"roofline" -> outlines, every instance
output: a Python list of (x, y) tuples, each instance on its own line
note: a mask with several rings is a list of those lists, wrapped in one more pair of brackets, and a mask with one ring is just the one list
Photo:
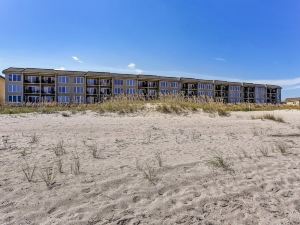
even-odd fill
[(282, 89), (282, 87), (277, 85), (267, 84), (259, 84), (255, 83), (239, 82), (230, 81), (214, 80), (209, 80), (193, 78), (183, 77), (179, 77), (163, 76), (159, 75), (137, 74), (132, 74), (118, 73), (110, 72), (88, 71), (83, 71), (61, 70), (52, 69), (34, 68), (26, 68), (14, 67), (10, 67), (8, 68), (3, 70), (2, 73), (5, 74), (13, 72), (20, 73), (26, 73), (26, 69), (29, 73), (30, 72), (34, 71), (42, 73), (47, 73), (52, 72), (57, 74), (60, 73), (62, 74), (75, 73), (83, 75), (95, 74), (96, 75), (103, 75), (107, 77), (116, 77), (121, 76), (126, 77), (135, 77), (138, 79), (144, 79), (148, 77), (150, 79), (166, 79), (170, 80), (173, 79), (177, 81), (190, 82), (188, 81), (195, 82), (208, 82), (216, 84), (228, 84), (228, 85), (232, 84), (244, 86), (244, 85), (249, 86), (247, 85), (260, 86), (279, 88)]
[(293, 98), (287, 98), (284, 100), (288, 101), (289, 100), (294, 101), (292, 100), (300, 101), (300, 97), (295, 97)]

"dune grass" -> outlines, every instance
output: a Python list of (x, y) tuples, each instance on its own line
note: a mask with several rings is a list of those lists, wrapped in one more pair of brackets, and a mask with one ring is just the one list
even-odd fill
[(275, 116), (274, 114), (266, 113), (268, 114), (264, 114), (259, 116), (252, 116), (252, 119), (258, 119), (265, 120), (269, 120), (281, 123), (285, 123), (284, 119), (283, 118), (279, 116)]
[[(117, 97), (113, 98), (102, 103), (90, 104), (73, 104), (43, 103), (27, 104), (12, 106), (14, 105), (4, 105), (0, 106), (0, 114), (7, 114), (36, 113), (47, 114), (70, 111), (74, 114), (77, 112), (84, 112), (88, 110), (100, 113), (107, 113), (107, 112), (123, 114), (134, 113), (145, 110), (151, 110), (163, 113), (170, 114), (170, 113), (179, 114), (190, 112), (203, 111), (209, 113), (215, 113), (221, 116), (230, 116), (230, 112), (239, 111), (269, 111), (287, 109), (295, 109), (300, 110), (300, 106), (276, 105), (268, 105), (266, 104), (262, 105), (242, 103), (240, 104), (226, 104), (218, 102), (214, 102), (208, 99), (201, 97), (186, 98), (186, 97), (179, 95), (177, 96), (163, 96), (158, 99), (150, 99), (126, 97), (127, 96)], [(280, 118), (275, 118), (271, 115), (267, 115), (262, 119), (276, 120), (280, 123)]]

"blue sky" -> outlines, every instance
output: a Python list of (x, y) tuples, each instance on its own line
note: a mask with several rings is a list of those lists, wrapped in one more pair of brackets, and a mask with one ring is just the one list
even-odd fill
[(11, 66), (22, 67), (36, 67), (75, 70), (88, 70), (153, 74), (195, 77), (201, 78), (263, 82), (278, 84), (284, 86), (283, 97), (300, 96), (300, 0), (157, 0), (47, 0), (0, 0), (0, 70)]

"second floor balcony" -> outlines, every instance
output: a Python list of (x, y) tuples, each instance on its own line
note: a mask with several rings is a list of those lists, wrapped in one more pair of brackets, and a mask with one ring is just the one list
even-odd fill
[(29, 94), (39, 94), (40, 93), (40, 89), (38, 88), (25, 88), (24, 91), (24, 93)]
[(87, 85), (94, 86), (95, 85), (99, 85), (99, 83), (98, 79), (87, 79)]
[(86, 94), (93, 95), (97, 95), (98, 94), (98, 90), (95, 88), (88, 88), (87, 87)]
[(43, 77), (41, 81), (41, 83), (52, 84), (56, 83), (55, 82), (55, 78), (53, 77)]
[(24, 79), (24, 83), (40, 83), (40, 78), (38, 77), (25, 77)]

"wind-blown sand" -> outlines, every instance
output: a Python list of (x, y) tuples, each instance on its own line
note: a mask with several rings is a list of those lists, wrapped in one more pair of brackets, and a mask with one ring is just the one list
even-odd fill
[[(259, 224), (263, 225), (290, 224), (300, 224), (300, 111), (278, 111), (274, 114), (282, 116), (286, 123), (280, 123), (272, 121), (251, 119), (251, 115), (262, 115), (263, 112), (245, 112), (231, 113), (231, 117), (221, 117), (203, 113), (191, 114), (179, 116), (154, 113), (131, 115), (99, 115), (91, 112), (63, 117), (61, 113), (48, 115), (44, 114), (0, 115), (0, 136), (8, 136), (7, 148), (0, 144), (0, 224), (116, 224), (120, 225), (131, 224), (220, 224), (224, 225)], [(56, 168), (58, 158), (54, 153), (55, 146), (63, 138), (66, 154), (61, 157), (63, 164), (63, 173), (57, 173), (53, 189), (48, 189), (40, 176), (41, 169), (52, 165)], [(233, 170), (227, 171), (214, 167), (207, 162), (217, 155), (223, 157)], [(27, 162), (29, 166), (37, 166), (34, 176), (34, 182), (28, 183), (22, 171)], [(146, 168), (148, 164), (156, 175), (153, 184), (146, 179), (139, 167)], [(80, 158), (80, 175), (73, 175), (70, 170), (74, 155)], [(94, 158), (89, 147), (97, 143), (99, 147), (98, 158)], [(154, 155), (161, 151), (162, 167), (159, 166)], [(288, 148), (286, 154), (279, 152), (278, 143)], [(35, 132), (40, 140), (36, 143), (29, 143)], [(268, 156), (263, 155), (265, 148)]]

